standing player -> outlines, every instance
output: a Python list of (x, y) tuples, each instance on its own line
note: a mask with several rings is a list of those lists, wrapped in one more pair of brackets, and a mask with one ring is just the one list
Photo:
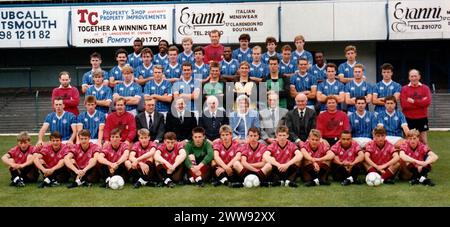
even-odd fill
[(308, 68), (308, 60), (305, 58), (300, 58), (298, 61), (298, 65), (299, 71), (290, 78), (290, 94), (292, 98), (296, 97), (298, 93), (303, 93), (307, 96), (308, 100), (307, 107), (314, 110), (314, 102), (316, 98), (317, 88), (317, 78), (316, 78), (307, 72)]
[(222, 56), (224, 52), (224, 47), (221, 43), (220, 45), (220, 40), (221, 32), (215, 29), (209, 32), (210, 39), (210, 44), (208, 45), (204, 48), (205, 52), (205, 58), (204, 60), (205, 64), (210, 64), (211, 60), (212, 61), (220, 62), (222, 60)]
[(296, 182), (295, 183), (297, 170), (300, 166), (303, 156), (295, 143), (288, 141), (289, 133), (289, 129), (285, 126), (279, 126), (276, 131), (276, 141), (267, 147), (267, 151), (263, 155), (264, 160), (272, 165), (272, 174), (274, 178), (275, 186), (279, 185), (283, 186), (296, 187), (298, 186)]
[(110, 87), (106, 85), (104, 85), (104, 75), (105, 75), (101, 70), (97, 70), (92, 73), (92, 74), (94, 81), (94, 85), (88, 88), (86, 94), (86, 96), (91, 96), (89, 95), (95, 96), (96, 100), (96, 109), (99, 111), (103, 112), (104, 114), (108, 114), (110, 106), (112, 102), (112, 91)]
[(156, 99), (156, 111), (162, 113), (166, 117), (167, 113), (170, 109), (170, 104), (172, 100), (172, 84), (167, 80), (163, 78), (163, 69), (161, 65), (154, 65), (154, 79), (148, 82), (147, 83), (144, 88), (144, 95), (145, 99)]
[(375, 110), (374, 111), (378, 113), (383, 112), (385, 109), (385, 98), (389, 96), (394, 96), (398, 101), (400, 98), (401, 85), (396, 82), (392, 80), (393, 71), (393, 67), (390, 63), (386, 63), (381, 66), (382, 75), (383, 79), (374, 86), (372, 93), (372, 101), (375, 106)]
[(127, 57), (128, 53), (125, 49), (121, 48), (119, 48), (115, 53), (116, 60), (118, 64), (118, 65), (112, 68), (109, 73), (109, 86), (113, 88), (118, 84), (123, 82), (122, 70), (127, 64)]
[(250, 79), (258, 83), (266, 79), (269, 73), (267, 64), (261, 62), (261, 55), (262, 49), (260, 46), (256, 46), (252, 48), (252, 58), (253, 60), (250, 65)]
[(190, 141), (185, 145), (185, 149), (187, 157), (184, 162), (185, 166), (188, 170), (188, 174), (189, 180), (192, 183), (196, 182), (199, 187), (204, 187), (204, 181), (207, 181), (209, 179), (209, 175), (211, 162), (214, 157), (214, 152), (212, 146), (205, 138), (205, 133), (204, 129), (200, 127), (197, 127), (192, 130), (192, 141)]
[(239, 48), (234, 50), (232, 54), (232, 58), (238, 60), (239, 63), (243, 63), (241, 62), (245, 61), (249, 63), (253, 61), (252, 58), (252, 50), (253, 49), (249, 48), (250, 40), (250, 35), (245, 33), (239, 36), (239, 43), (240, 47)]
[(273, 182), (268, 183), (267, 179), (270, 174), (272, 170), (272, 165), (266, 162), (263, 158), (264, 152), (266, 152), (267, 148), (264, 144), (259, 142), (260, 138), (260, 133), (259, 128), (253, 127), (248, 130), (248, 142), (241, 146), (241, 159), (233, 165), (234, 170), (238, 173), (239, 181), (243, 182), (246, 176), (250, 174), (254, 174), (257, 175), (261, 183), (261, 186), (266, 186), (273, 185)]
[(302, 154), (304, 158), (304, 169), (308, 176), (305, 179), (306, 183), (305, 184), (307, 187), (319, 185), (330, 185), (330, 182), (328, 180), (328, 175), (330, 168), (331, 161), (334, 159), (335, 155), (330, 149), (329, 151), (329, 145), (325, 142), (321, 140), (321, 134), (319, 130), (312, 129), (307, 140), (303, 145), (301, 149)]
[(77, 88), (70, 85), (71, 77), (70, 79), (70, 75), (67, 71), (63, 71), (59, 73), (59, 78), (60, 86), (58, 87), (53, 89), (52, 94), (52, 104), (58, 97), (62, 98), (64, 105), (64, 110), (73, 113), (76, 117), (79, 113), (78, 107), (80, 99), (79, 93)]
[(350, 45), (345, 47), (344, 52), (347, 61), (339, 65), (338, 72), (339, 81), (345, 84), (353, 80), (354, 68), (354, 67), (358, 62), (356, 61), (357, 51), (355, 46)]
[[(104, 78), (108, 78), (108, 76), (107, 72), (101, 69), (101, 67), (102, 59), (100, 54), (96, 52), (95, 52), (90, 55), (90, 63), (92, 67), (92, 69), (84, 74), (82, 78), (82, 93), (86, 93), (87, 90), (94, 85), (94, 77), (93, 73), (98, 70), (102, 72), (103, 72)], [(108, 80), (104, 80), (102, 84), (105, 84), (106, 87), (108, 83)]]
[(401, 98), (400, 98), (402, 109), (408, 123), (409, 128), (416, 128), (420, 133), (420, 139), (423, 143), (428, 144), (427, 135), (427, 131), (429, 130), (428, 123), (428, 108), (431, 103), (431, 99), (432, 99), (430, 90), (428, 86), (420, 82), (421, 75), (419, 71), (415, 69), (411, 69), (409, 72), (409, 79), (410, 83), (402, 87), (401, 92)]
[(405, 117), (402, 112), (396, 110), (397, 101), (394, 96), (390, 96), (385, 98), (385, 103), (386, 111), (382, 112), (377, 115), (377, 121), (379, 126), (383, 126), (387, 133), (386, 139), (391, 143), (397, 148), (404, 142), (403, 135), (407, 135), (409, 128)]
[(358, 179), (358, 175), (361, 171), (362, 163), (364, 160), (364, 153), (356, 141), (352, 140), (352, 135), (350, 131), (345, 130), (341, 134), (340, 140), (336, 144), (331, 147), (331, 151), (334, 152), (335, 156), (333, 161), (332, 168), (333, 178), (338, 181), (341, 181), (341, 185), (346, 186), (353, 184), (362, 184)]
[(223, 55), (223, 59), (220, 63), (221, 69), (221, 73), (222, 77), (228, 81), (234, 81), (238, 71), (240, 63), (239, 64), (238, 60), (232, 58), (232, 52), (231, 47), (224, 47)]
[(414, 128), (408, 132), (407, 136), (407, 140), (400, 148), (400, 156), (402, 165), (402, 169), (405, 169), (411, 173), (412, 175), (410, 182), (412, 185), (420, 183), (424, 185), (434, 186), (435, 184), (428, 178), (428, 174), (431, 170), (431, 165), (437, 161), (438, 157), (428, 146), (419, 141), (420, 132)]
[(25, 186), (25, 183), (32, 182), (37, 182), (39, 175), (38, 169), (33, 165), (34, 158), (33, 153), (35, 148), (31, 144), (31, 138), (27, 132), (20, 132), (17, 138), (17, 145), (9, 150), (7, 153), (2, 156), (2, 161), (8, 166), (11, 177), (11, 181), (10, 186), (23, 187)]
[(378, 122), (377, 120), (377, 116), (378, 115), (366, 110), (366, 101), (365, 97), (357, 97), (355, 101), (356, 103), (356, 112), (349, 114), (348, 116), (350, 124), (352, 136), (353, 136), (353, 140), (357, 142), (361, 148), (364, 148), (366, 144), (372, 140), (372, 132), (376, 127)]
[(73, 183), (67, 186), (68, 188), (72, 188), (80, 186), (91, 186), (92, 182), (96, 181), (97, 175), (94, 167), (96, 166), (97, 162), (97, 154), (100, 150), (102, 148), (90, 141), (90, 132), (87, 130), (83, 130), (77, 133), (81, 143), (68, 147), (68, 151), (64, 158), (64, 162), (69, 171), (75, 178)]
[(134, 72), (135, 82), (142, 86), (142, 87), (149, 81), (153, 79), (153, 73), (154, 69), (153, 68), (154, 66), (152, 62), (153, 56), (153, 54), (150, 48), (145, 48), (141, 51), (140, 55), (142, 59), (142, 64), (135, 68), (134, 67)]
[(129, 145), (133, 142), (136, 135), (136, 123), (135, 119), (132, 114), (125, 111), (125, 101), (123, 98), (119, 98), (116, 102), (115, 107), (116, 111), (112, 113), (107, 116), (104, 131), (104, 143), (107, 144), (109, 143), (110, 136), (113, 129), (119, 128), (121, 132), (121, 141), (123, 141)]
[(135, 69), (141, 65), (142, 65), (143, 60), (142, 57), (141, 52), (143, 48), (143, 41), (140, 39), (138, 38), (134, 40), (133, 45), (133, 50), (134, 52), (128, 55), (127, 63), (134, 69)]
[[(98, 144), (100, 147), (102, 144), (103, 132), (105, 124), (106, 118), (104, 113), (96, 110), (96, 100), (94, 96), (87, 96), (85, 99), (86, 112), (81, 113), (77, 118), (77, 131), (80, 131), (84, 129), (88, 129), (91, 134), (91, 142)], [(77, 142), (80, 140), (77, 138)]]
[(297, 66), (298, 62), (295, 62), (291, 60), (291, 56), (292, 48), (288, 45), (284, 45), (282, 48), (282, 58), (280, 62), (280, 70), (279, 72), (282, 76), (290, 78), (293, 74), (294, 75), (297, 70)]
[(327, 110), (319, 114), (316, 121), (317, 129), (321, 132), (323, 139), (327, 140), (331, 147), (338, 141), (339, 137), (344, 130), (349, 130), (350, 126), (348, 116), (342, 111), (337, 109), (337, 98), (333, 96), (328, 96), (326, 99), (327, 106)]
[(127, 111), (135, 116), (137, 115), (137, 108), (141, 98), (142, 90), (141, 86), (134, 82), (133, 68), (127, 65), (122, 68), (122, 73), (124, 77), (124, 81), (114, 87), (113, 96), (113, 101), (116, 102), (120, 97), (125, 101), (126, 109)]
[(156, 65), (161, 65), (164, 67), (165, 67), (169, 64), (168, 57), (168, 53), (167, 53), (169, 46), (169, 44), (167, 40), (160, 40), (158, 44), (159, 53), (154, 56), (153, 63)]
[(353, 68), (353, 74), (354, 78), (345, 85), (345, 102), (347, 105), (347, 109), (348, 113), (353, 112), (355, 112), (355, 101), (356, 97), (362, 96), (366, 98), (367, 106), (371, 103), (372, 99), (372, 87), (370, 84), (363, 80), (364, 68), (364, 66), (360, 64), (356, 64)]
[(166, 79), (172, 83), (176, 82), (176, 81), (180, 80), (180, 76), (182, 72), (181, 65), (177, 61), (178, 52), (178, 48), (175, 46), (171, 46), (168, 51), (168, 63), (165, 67), (164, 72)]
[(183, 74), (181, 79), (174, 84), (172, 88), (174, 99), (176, 99), (180, 97), (191, 102), (187, 102), (188, 106), (188, 110), (193, 111), (198, 110), (197, 105), (198, 100), (202, 101), (201, 100), (200, 91), (202, 87), (200, 81), (192, 77), (192, 65), (186, 61), (182, 66), (182, 70)]
[(326, 109), (326, 105), (325, 101), (328, 95), (334, 95), (337, 99), (338, 105), (338, 109), (340, 109), (340, 104), (344, 102), (345, 100), (345, 88), (343, 84), (337, 80), (336, 79), (336, 72), (337, 66), (333, 63), (328, 63), (326, 66), (326, 79), (321, 83), (319, 83), (317, 93), (317, 99), (320, 103), (320, 111), (325, 111)]
[(182, 40), (182, 42), (183, 52), (182, 52), (178, 55), (177, 60), (178, 64), (182, 65), (184, 62), (188, 62), (192, 64), (194, 64), (195, 60), (194, 58), (194, 54), (192, 50), (193, 45), (193, 41), (191, 37), (184, 37)]
[(262, 56), (262, 62), (267, 65), (269, 64), (269, 60), (271, 56), (277, 57), (278, 60), (281, 60), (281, 54), (276, 52), (277, 45), (277, 41), (276, 38), (272, 37), (268, 37), (267, 36), (265, 44), (266, 43), (267, 52), (265, 52)]
[(44, 177), (44, 180), (37, 186), (40, 188), (55, 186), (59, 185), (59, 183), (66, 182), (70, 176), (68, 170), (64, 164), (64, 158), (67, 154), (67, 149), (66, 145), (62, 144), (61, 135), (59, 132), (55, 131), (50, 134), (50, 143), (40, 148), (36, 148), (34, 152), (34, 163), (36, 167), (40, 170)]
[(382, 183), (389, 184), (394, 184), (395, 173), (396, 173), (399, 167), (399, 161), (400, 159), (398, 153), (392, 144), (386, 140), (386, 130), (382, 127), (378, 127), (374, 129), (373, 134), (374, 140), (368, 143), (365, 148), (365, 162), (364, 164), (366, 168), (368, 173), (372, 172), (376, 172), (380, 174), (382, 179)]
[(194, 54), (195, 62), (196, 63), (192, 64), (193, 68), (193, 75), (194, 79), (203, 81), (201, 83), (205, 83), (210, 79), (209, 74), (210, 71), (209, 64), (210, 63), (206, 64), (204, 62), (204, 48), (199, 46), (194, 49)]
[(292, 57), (292, 61), (296, 63), (302, 58), (308, 59), (307, 60), (307, 69), (312, 66), (313, 62), (313, 58), (312, 54), (304, 49), (305, 42), (305, 38), (301, 35), (299, 35), (294, 38), (294, 43), (296, 47), (296, 50), (293, 52)]
[(106, 180), (99, 186), (107, 188), (110, 178), (115, 175), (121, 175), (126, 182), (128, 172), (125, 163), (129, 156), (129, 146), (127, 143), (121, 142), (121, 133), (120, 129), (116, 128), (111, 131), (110, 139), (110, 143), (104, 145), (102, 150), (99, 153), (97, 157), (98, 162), (101, 164), (101, 171), (102, 179)]
[(53, 106), (56, 112), (49, 113), (46, 117), (44, 122), (39, 132), (37, 146), (43, 145), (43, 140), (45, 133), (49, 128), (51, 132), (57, 131), (61, 133), (62, 137), (63, 143), (73, 144), (75, 141), (77, 130), (76, 126), (77, 122), (76, 116), (69, 112), (64, 111), (64, 104), (62, 98), (58, 97), (53, 101)]
[(156, 145), (150, 141), (150, 133), (148, 129), (142, 128), (137, 131), (138, 136), (138, 140), (132, 147), (128, 159), (124, 164), (131, 176), (135, 176), (139, 177), (134, 183), (134, 188), (138, 188), (149, 183), (155, 185), (151, 180), (151, 175), (154, 175), (154, 164), (153, 157), (155, 153), (156, 149)]
[(159, 179), (163, 182), (163, 184), (169, 187), (173, 187), (176, 185), (173, 183), (181, 182), (184, 173), (183, 168), (183, 163), (186, 158), (186, 152), (181, 143), (176, 142), (176, 134), (172, 132), (167, 132), (164, 136), (164, 143), (159, 146), (158, 147), (155, 153), (154, 158)]
[[(316, 51), (314, 55), (314, 59), (316, 63), (309, 68), (309, 73), (313, 75), (317, 78), (319, 84), (327, 79), (327, 66), (326, 62), (324, 58), (324, 52), (322, 51)], [(334, 76), (335, 78), (336, 76), (336, 71)], [(336, 68), (337, 71), (337, 65), (335, 68)]]
[(279, 96), (279, 107), (284, 108), (288, 108), (288, 103), (290, 96), (290, 86), (289, 79), (281, 74), (280, 75), (279, 68), (279, 60), (277, 57), (273, 56), (268, 60), (269, 68), (269, 75), (266, 81), (267, 83), (267, 91), (276, 92)]
[(220, 140), (218, 140), (213, 143), (214, 155), (214, 161), (212, 164), (214, 171), (215, 180), (213, 182), (213, 186), (219, 186), (220, 184), (227, 185), (231, 182), (231, 186), (236, 187), (241, 187), (242, 183), (238, 181), (232, 167), (239, 161), (241, 157), (240, 146), (237, 141), (232, 140), (232, 128), (228, 125), (224, 125), (220, 127), (219, 133), (220, 135)]

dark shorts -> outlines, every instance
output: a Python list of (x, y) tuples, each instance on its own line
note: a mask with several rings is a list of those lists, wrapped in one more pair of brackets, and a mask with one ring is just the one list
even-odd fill
[(408, 128), (411, 129), (416, 129), (420, 132), (428, 131), (429, 130), (428, 119), (429, 118), (424, 118), (414, 119), (406, 118), (408, 124)]

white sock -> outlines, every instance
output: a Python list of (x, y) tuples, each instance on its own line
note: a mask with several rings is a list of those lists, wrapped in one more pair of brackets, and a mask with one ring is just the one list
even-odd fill
[(16, 182), (20, 180), (20, 177), (18, 176), (16, 176), (13, 181), (14, 183), (18, 183)]
[(285, 186), (289, 186), (290, 181), (288, 180), (285, 181)]
[(193, 177), (190, 177), (189, 180), (192, 184), (193, 183), (195, 182)]
[(80, 179), (77, 179), (74, 181), (78, 184), (76, 185), (81, 185), (82, 183)]
[(106, 178), (105, 183), (108, 183), (111, 177), (107, 177), (109, 178)]
[(318, 178), (316, 178), (312, 181), (314, 181), (316, 185), (319, 185), (319, 181)]
[(197, 182), (201, 180), (202, 180), (201, 176), (199, 176), (194, 180)]
[(164, 182), (164, 184), (167, 184), (172, 181), (170, 178), (166, 178)]
[(139, 182), (143, 185), (147, 185), (145, 184), (149, 183), (141, 178), (139, 178), (138, 181)]
[(420, 183), (424, 183), (422, 182), (428, 178), (425, 178), (427, 177), (421, 176), (419, 180)]
[(51, 182), (49, 178), (47, 176), (43, 181), (48, 184), (52, 183)]
[(354, 181), (352, 176), (351, 176), (347, 178), (352, 184)]
[(225, 182), (226, 181), (228, 181), (227, 177), (222, 178), (220, 181), (223, 185)]

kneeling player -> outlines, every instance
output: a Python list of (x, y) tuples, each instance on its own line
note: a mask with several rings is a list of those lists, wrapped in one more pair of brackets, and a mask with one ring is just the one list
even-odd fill
[(303, 156), (298, 148), (296, 144), (288, 140), (289, 134), (289, 129), (285, 126), (279, 126), (276, 131), (276, 141), (267, 147), (267, 151), (263, 155), (264, 160), (272, 165), (272, 175), (274, 178), (274, 187), (279, 185), (283, 186), (297, 187), (296, 178), (296, 173), (301, 163)]
[(182, 143), (176, 141), (176, 134), (173, 132), (167, 132), (164, 136), (164, 143), (160, 145), (157, 149), (155, 153), (154, 158), (159, 179), (165, 185), (169, 187), (173, 187), (175, 186), (174, 182), (181, 182), (183, 177), (183, 166), (182, 164), (186, 158), (186, 153), (182, 144)]
[(89, 130), (84, 129), (77, 133), (80, 141), (80, 143), (67, 148), (68, 152), (64, 159), (65, 164), (75, 179), (73, 183), (68, 186), (68, 188), (72, 188), (80, 186), (90, 186), (96, 177), (96, 173), (94, 168), (97, 163), (97, 159), (96, 157), (101, 148), (96, 144), (90, 142), (91, 135)]
[(185, 149), (187, 156), (185, 160), (185, 165), (189, 171), (189, 181), (192, 183), (196, 182), (199, 187), (204, 187), (204, 181), (208, 180), (210, 176), (210, 166), (211, 162), (214, 157), (214, 152), (212, 146), (205, 138), (205, 130), (201, 127), (197, 127), (192, 130), (192, 136), (193, 140), (185, 144)]
[(305, 182), (306, 180), (305, 186), (330, 185), (330, 183), (328, 180), (328, 174), (330, 167), (331, 160), (335, 157), (334, 153), (329, 149), (329, 145), (321, 140), (321, 135), (319, 130), (312, 129), (309, 134), (307, 141), (303, 145), (301, 149), (304, 159), (304, 172), (306, 173)]
[(400, 156), (403, 170), (409, 171), (412, 175), (410, 182), (411, 185), (418, 184), (420, 183), (424, 185), (434, 186), (435, 185), (427, 176), (431, 169), (431, 164), (437, 161), (438, 157), (435, 153), (431, 151), (429, 147), (421, 142), (419, 141), (420, 136), (420, 132), (415, 129), (411, 129), (407, 134), (407, 138), (406, 142), (401, 145), (400, 150)]
[(34, 157), (33, 154), (34, 148), (31, 144), (31, 138), (27, 132), (21, 132), (17, 137), (17, 145), (9, 150), (6, 154), (2, 156), (2, 160), (9, 168), (11, 176), (11, 186), (24, 187), (25, 183), (32, 182), (37, 182), (39, 175), (37, 168), (33, 164)]
[(341, 185), (346, 186), (352, 184), (362, 184), (358, 179), (358, 175), (361, 170), (361, 165), (364, 160), (364, 153), (361, 149), (358, 142), (352, 139), (352, 135), (350, 131), (344, 130), (341, 134), (340, 140), (336, 144), (331, 147), (331, 150), (335, 155), (332, 166), (332, 172), (335, 180), (341, 181)]
[(150, 182), (152, 172), (154, 172), (153, 156), (156, 150), (156, 147), (153, 142), (150, 141), (150, 133), (148, 129), (143, 128), (137, 131), (139, 141), (134, 144), (130, 151), (129, 159), (125, 162), (125, 166), (132, 176), (136, 176), (140, 177), (134, 182), (134, 188), (138, 188), (144, 185), (155, 186), (156, 184), (154, 181)]
[(400, 159), (398, 153), (392, 144), (386, 140), (386, 131), (383, 127), (379, 126), (374, 129), (373, 136), (374, 140), (368, 143), (365, 148), (365, 162), (364, 164), (366, 168), (368, 173), (373, 172), (377, 172), (381, 175), (383, 183), (394, 184), (394, 180), (395, 174), (399, 167), (399, 161)]
[(259, 142), (260, 136), (260, 132), (258, 128), (253, 127), (248, 130), (248, 142), (242, 145), (241, 150), (242, 152), (240, 161), (234, 163), (233, 168), (237, 171), (240, 182), (243, 182), (244, 178), (249, 174), (253, 174), (257, 175), (261, 183), (261, 186), (268, 186), (272, 184), (272, 182), (269, 183), (267, 180), (267, 176), (271, 173), (272, 168), (271, 164), (266, 162), (263, 158), (264, 152), (268, 150), (265, 144)]
[(212, 185), (217, 186), (221, 184), (228, 185), (229, 182), (231, 182), (231, 186), (236, 187), (241, 187), (242, 183), (237, 180), (235, 173), (234, 175), (233, 167), (238, 161), (241, 157), (241, 152), (239, 151), (240, 145), (237, 141), (232, 140), (232, 128), (228, 125), (222, 125), (219, 130), (220, 139), (213, 143), (214, 156), (214, 160), (212, 166), (214, 169), (215, 178)]
[(66, 182), (70, 175), (67, 168), (64, 164), (64, 158), (67, 153), (67, 148), (65, 144), (62, 144), (62, 135), (57, 131), (53, 131), (50, 135), (50, 143), (42, 147), (35, 149), (34, 154), (35, 155), (34, 162), (37, 168), (41, 171), (44, 176), (44, 180), (38, 185), (39, 188), (55, 186), (59, 185), (60, 182)]
[(111, 177), (115, 175), (121, 175), (125, 181), (127, 178), (127, 172), (126, 168), (124, 164), (128, 158), (129, 154), (128, 146), (126, 142), (121, 142), (121, 133), (120, 129), (116, 128), (111, 131), (110, 138), (110, 143), (103, 147), (103, 148), (97, 157), (98, 161), (101, 165), (101, 171), (102, 179), (106, 180), (99, 186), (103, 187), (108, 188), (108, 184)]

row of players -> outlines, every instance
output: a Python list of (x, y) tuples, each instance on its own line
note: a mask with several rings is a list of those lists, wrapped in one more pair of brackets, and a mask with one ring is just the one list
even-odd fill
[(248, 174), (256, 174), (264, 186), (281, 186), (298, 187), (296, 179), (299, 174), (307, 186), (329, 185), (328, 177), (329, 173), (343, 185), (359, 184), (358, 175), (366, 171), (380, 173), (383, 183), (393, 184), (397, 172), (401, 169), (403, 179), (409, 178), (411, 184), (435, 185), (427, 176), (438, 157), (429, 147), (419, 141), (419, 132), (413, 129), (408, 132), (406, 141), (398, 150), (386, 140), (386, 130), (382, 127), (378, 127), (373, 130), (373, 138), (363, 150), (352, 138), (351, 132), (343, 131), (338, 142), (332, 146), (322, 139), (320, 131), (313, 129), (305, 142), (298, 145), (288, 140), (290, 130), (284, 126), (277, 127), (275, 142), (268, 146), (259, 142), (260, 133), (258, 128), (248, 129), (249, 138), (244, 145), (232, 139), (232, 128), (224, 124), (220, 129), (220, 138), (211, 143), (205, 139), (205, 130), (199, 126), (192, 130), (192, 140), (185, 144), (176, 141), (176, 134), (172, 132), (165, 133), (163, 143), (158, 146), (151, 142), (148, 129), (138, 130), (139, 140), (131, 148), (120, 140), (120, 129), (114, 129), (111, 134), (111, 143), (102, 148), (90, 141), (90, 133), (87, 129), (77, 132), (81, 142), (76, 145), (66, 145), (61, 142), (61, 136), (57, 131), (50, 134), (51, 143), (41, 147), (32, 147), (30, 138), (26, 132), (20, 133), (17, 138), (17, 145), (2, 157), (2, 161), (10, 168), (12, 186), (23, 187), (26, 182), (36, 182), (41, 171), (44, 179), (38, 187), (55, 186), (67, 181), (71, 175), (74, 181), (67, 187), (89, 186), (101, 178), (101, 187), (108, 187), (108, 180), (115, 175), (119, 175), (133, 182), (135, 189), (145, 185), (174, 187), (175, 183), (182, 182), (196, 184), (202, 188), (212, 175), (213, 186), (228, 185), (241, 188), (243, 180)]

